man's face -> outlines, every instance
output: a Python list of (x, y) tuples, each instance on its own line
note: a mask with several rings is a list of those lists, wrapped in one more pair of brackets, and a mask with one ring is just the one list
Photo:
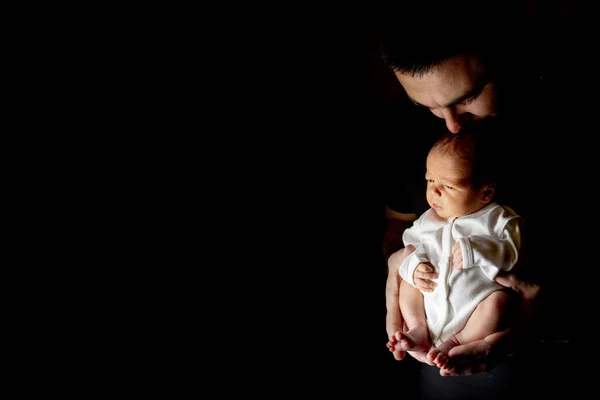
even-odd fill
[(497, 110), (496, 101), (497, 94), (495, 85), (487, 73), (484, 66), (475, 57), (467, 56), (457, 56), (443, 62), (440, 66), (435, 67), (423, 76), (412, 76), (398, 72), (394, 73), (404, 88), (408, 96), (415, 104), (429, 108), (432, 113), (445, 120), (448, 130), (453, 133), (458, 133), (464, 124), (470, 120), (477, 120), (496, 115)]

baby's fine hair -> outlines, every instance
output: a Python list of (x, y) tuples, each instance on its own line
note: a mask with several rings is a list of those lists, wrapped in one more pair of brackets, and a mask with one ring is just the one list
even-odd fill
[(489, 124), (481, 123), (475, 127), (462, 129), (458, 134), (447, 132), (430, 148), (429, 154), (436, 152), (443, 154), (450, 153), (456, 155), (468, 163), (471, 167), (470, 183), (477, 188), (487, 184), (497, 184), (499, 168), (502, 164), (502, 160), (497, 153), (499, 144), (496, 130), (491, 128)]

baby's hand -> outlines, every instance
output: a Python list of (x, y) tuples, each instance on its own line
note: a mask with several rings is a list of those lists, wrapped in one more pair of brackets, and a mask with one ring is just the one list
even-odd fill
[(439, 275), (435, 271), (434, 267), (427, 263), (421, 263), (417, 265), (417, 266), (413, 274), (413, 280), (417, 288), (423, 292), (432, 292), (437, 285), (438, 284), (432, 280), (437, 279)]
[(461, 247), (459, 242), (457, 241), (453, 246), (452, 250), (453, 256), (453, 262), (454, 268), (458, 270), (462, 270), (463, 268), (463, 261)]

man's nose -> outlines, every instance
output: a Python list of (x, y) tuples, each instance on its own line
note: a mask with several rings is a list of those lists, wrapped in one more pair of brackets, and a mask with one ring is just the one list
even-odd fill
[(459, 132), (463, 125), (459, 116), (453, 108), (446, 108), (443, 112), (443, 116), (445, 120), (447, 127), (450, 132), (455, 134)]

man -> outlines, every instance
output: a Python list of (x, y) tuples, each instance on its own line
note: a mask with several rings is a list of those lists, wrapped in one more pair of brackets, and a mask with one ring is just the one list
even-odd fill
[[(563, 68), (572, 63), (569, 57), (554, 59), (552, 64), (545, 64), (546, 72), (541, 74), (539, 60), (529, 46), (525, 30), (518, 12), (525, 9), (489, 4), (483, 8), (476, 3), (462, 2), (460, 6), (453, 3), (445, 8), (438, 5), (405, 6), (396, 9), (382, 8), (379, 34), (383, 59), (401, 85), (406, 96), (416, 107), (401, 109), (390, 106), (386, 128), (390, 132), (389, 139), (404, 133), (400, 142), (388, 147), (392, 151), (386, 157), (390, 162), (388, 181), (389, 189), (386, 213), (388, 224), (384, 240), (384, 249), (389, 267), (386, 291), (386, 330), (390, 339), (402, 328), (403, 320), (398, 307), (399, 276), (396, 268), (411, 249), (402, 249), (402, 233), (427, 206), (418, 194), (424, 183), (422, 170), (423, 151), (440, 133), (424, 114), (429, 113), (444, 120), (445, 129), (456, 134), (467, 124), (494, 117), (499, 125), (499, 145), (507, 148), (506, 166), (507, 188), (514, 192), (506, 197), (510, 204), (522, 215), (529, 226), (528, 254), (534, 254), (525, 261), (525, 268), (536, 280), (536, 284), (512, 274), (503, 277), (503, 284), (522, 296), (527, 324), (488, 336), (485, 340), (453, 348), (450, 354), (458, 363), (451, 375), (466, 375), (490, 371), (504, 359), (495, 357), (513, 352), (517, 342), (529, 343), (533, 337), (539, 340), (539, 329), (552, 341), (570, 340), (575, 336), (571, 333), (549, 331), (530, 321), (540, 319), (533, 306), (540, 301), (540, 288), (550, 287), (548, 276), (557, 277), (557, 270), (546, 271), (541, 279), (536, 273), (552, 264), (553, 258), (548, 253), (548, 233), (552, 228), (545, 213), (540, 212), (539, 196), (556, 184), (555, 177), (565, 170), (548, 155), (579, 150), (572, 140), (551, 143), (550, 151), (540, 154), (539, 143), (550, 128), (564, 133), (576, 131), (580, 122), (573, 118), (577, 113), (579, 105), (560, 103), (560, 110), (554, 109), (557, 100), (577, 98), (577, 93), (569, 89), (582, 87), (563, 80)], [(569, 194), (555, 201), (568, 211), (574, 204)], [(546, 311), (557, 297), (546, 296), (544, 302)], [(396, 349), (394, 356), (398, 361), (404, 358), (404, 353)], [(571, 181), (568, 190), (575, 190), (578, 182)], [(415, 178), (404, 172), (416, 170)], [(553, 82), (549, 90), (545, 78)], [(532, 177), (542, 167), (544, 173)], [(524, 135), (534, 136), (523, 141)], [(574, 166), (573, 172), (584, 166)]]

